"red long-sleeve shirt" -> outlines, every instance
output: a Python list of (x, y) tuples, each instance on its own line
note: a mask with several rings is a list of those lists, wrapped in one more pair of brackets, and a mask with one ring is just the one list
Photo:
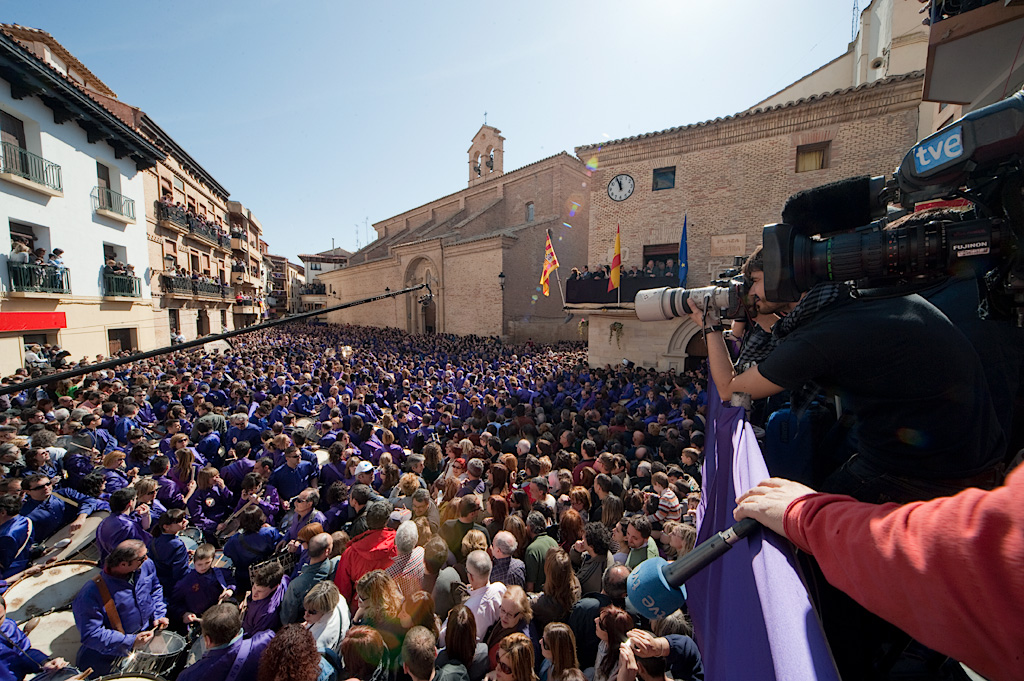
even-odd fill
[(965, 664), (992, 681), (1024, 678), (1024, 465), (1009, 475), (1004, 486), (990, 492), (971, 488), (954, 496), (904, 505), (871, 505), (840, 495), (813, 494), (796, 500), (787, 509), (784, 520), (786, 534), (801, 548), (815, 556), (829, 582), (850, 595), (864, 607), (896, 625), (922, 643)]

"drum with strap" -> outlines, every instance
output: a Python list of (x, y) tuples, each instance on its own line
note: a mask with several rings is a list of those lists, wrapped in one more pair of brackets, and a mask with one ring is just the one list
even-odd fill
[(79, 681), (87, 678), (89, 674), (78, 669), (72, 666), (67, 666), (58, 670), (45, 671), (31, 677), (27, 677), (28, 681)]
[(188, 527), (179, 533), (178, 536), (185, 545), (187, 550), (191, 551), (195, 551), (201, 544), (205, 543), (203, 533), (199, 528), (193, 527)]
[(73, 612), (68, 610), (54, 612), (34, 618), (25, 624), (23, 628), (33, 648), (37, 649), (51, 658), (61, 657), (69, 661), (74, 661), (81, 647), (81, 637), (75, 623)]
[(75, 533), (71, 534), (69, 525), (62, 528), (44, 542), (44, 553), (35, 561), (38, 565), (46, 562), (71, 560), (72, 559), (98, 561), (99, 557), (99, 552), (95, 542), (97, 529), (102, 521), (110, 515), (108, 511), (95, 511), (83, 521), (82, 527)]
[(295, 430), (307, 430), (311, 428), (314, 423), (314, 419), (310, 417), (300, 417), (295, 420)]
[(7, 606), (7, 616), (19, 623), (35, 617), (70, 608), (75, 597), (86, 584), (100, 574), (100, 570), (93, 561), (65, 561), (48, 565), (38, 574), (23, 576), (12, 584), (5, 594)]
[(130, 673), (121, 673), (108, 675), (99, 677), (98, 681), (112, 681), (116, 680), (121, 681), (168, 681), (167, 677), (157, 675), (149, 673), (134, 672)]

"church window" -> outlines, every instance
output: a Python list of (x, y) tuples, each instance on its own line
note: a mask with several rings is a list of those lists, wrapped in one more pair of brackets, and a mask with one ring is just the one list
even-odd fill
[(672, 189), (675, 185), (675, 175), (676, 169), (674, 165), (673, 167), (656, 168), (653, 172), (652, 187), (652, 191), (656, 191), (666, 189)]
[(526, 205), (526, 222), (533, 222), (535, 218), (535, 208), (533, 202), (528, 202)]
[(796, 171), (798, 173), (824, 169), (829, 167), (829, 163), (830, 141), (800, 146), (797, 148)]

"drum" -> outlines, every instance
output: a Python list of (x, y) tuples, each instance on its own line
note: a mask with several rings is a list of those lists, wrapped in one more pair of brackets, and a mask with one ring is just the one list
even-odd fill
[(24, 627), (32, 647), (41, 651), (50, 657), (61, 657), (70, 662), (74, 662), (81, 646), (81, 637), (75, 623), (73, 613), (69, 610), (42, 615), (30, 621)]
[(109, 511), (96, 511), (85, 519), (82, 527), (73, 536), (69, 536), (69, 526), (60, 529), (45, 542), (46, 551), (34, 562), (41, 564), (45, 562), (62, 561), (73, 559), (98, 561), (99, 557), (98, 549), (95, 543), (97, 529), (102, 520), (109, 516)]
[(136, 672), (130, 673), (113, 674), (99, 677), (98, 681), (111, 681), (115, 680), (126, 681), (168, 681), (165, 677), (147, 673)]
[(295, 420), (295, 430), (306, 430), (312, 427), (315, 422), (313, 418), (309, 417), (300, 417)]
[(329, 454), (327, 450), (323, 449), (320, 449), (315, 451), (316, 458), (319, 466), (323, 466), (329, 463)]
[[(33, 617), (68, 608), (81, 589), (90, 581), (100, 574), (100, 570), (95, 563), (88, 561), (65, 561), (47, 566), (38, 574), (24, 577), (14, 582), (5, 594), (7, 606), (7, 615), (16, 622), (23, 622)], [(65, 659), (74, 660), (73, 656)]]
[(185, 663), (186, 667), (193, 665), (200, 660), (206, 651), (204, 640), (202, 636), (198, 636), (189, 648)]
[(178, 537), (182, 540), (188, 550), (195, 551), (199, 545), (205, 543), (202, 530), (195, 527), (189, 527), (179, 533)]
[(73, 681), (79, 679), (84, 679), (83, 672), (72, 666), (68, 666), (61, 669), (47, 672), (42, 672), (32, 677), (28, 677), (29, 681)]
[(263, 566), (272, 563), (279, 563), (286, 575), (290, 574), (298, 562), (300, 554), (298, 552), (292, 553), (285, 549), (275, 554), (268, 559), (252, 565), (249, 568), (250, 581), (252, 581), (257, 570)]
[(214, 560), (212, 566), (214, 568), (233, 568), (233, 562), (231, 558), (226, 556), (222, 550), (216, 550)]
[(185, 656), (187, 644), (185, 638), (173, 632), (165, 630), (154, 633), (154, 637), (145, 646), (135, 649), (128, 655), (115, 662), (113, 668), (125, 674), (133, 673), (154, 674), (161, 676), (169, 676), (175, 669), (179, 661)]

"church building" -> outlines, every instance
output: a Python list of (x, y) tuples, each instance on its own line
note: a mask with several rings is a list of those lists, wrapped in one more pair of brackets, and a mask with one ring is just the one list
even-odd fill
[(327, 292), (327, 307), (428, 282), (434, 297), (422, 301), (420, 292), (328, 314), (328, 322), (397, 327), (412, 333), (451, 333), (501, 337), (511, 342), (568, 340), (578, 338), (577, 325), (567, 319), (557, 281), (552, 277), (549, 297), (544, 297), (539, 283), (543, 266), (546, 236), (550, 231), (563, 280), (572, 266), (586, 261), (589, 230), (589, 173), (580, 159), (563, 152), (508, 172), (503, 171), (504, 139), (497, 128), (484, 124), (474, 136), (468, 152), (468, 187), (373, 224), (377, 239), (351, 256), (345, 267), (318, 275)]

